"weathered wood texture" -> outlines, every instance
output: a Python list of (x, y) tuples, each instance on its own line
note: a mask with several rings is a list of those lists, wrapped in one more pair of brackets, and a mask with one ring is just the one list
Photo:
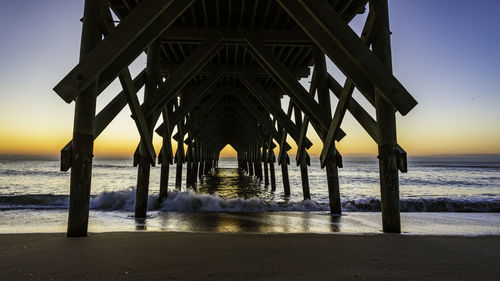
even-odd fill
[[(399, 191), (399, 184), (396, 127), (396, 108), (383, 98), (382, 92), (379, 88), (375, 88), (375, 98), (377, 121), (379, 128), (379, 165), (381, 192), (381, 199), (383, 228), (384, 232), (391, 232), (400, 233), (401, 229), (400, 222)], [(385, 66), (387, 71), (392, 73), (392, 65), (388, 9), (387, 0), (374, 0), (369, 4), (376, 16), (375, 20), (377, 32), (372, 47), (374, 53)]]
[[(67, 236), (72, 237), (87, 236), (90, 197), (92, 168), (93, 147), (94, 139), (94, 118), (96, 107), (96, 103), (98, 84), (99, 83), (95, 82), (88, 85), (85, 90), (75, 101), (75, 113), (73, 131), (73, 138), (71, 152), (71, 164), (70, 197)], [(87, 55), (101, 40), (101, 34), (97, 20), (97, 16), (99, 12), (99, 2), (95, 0), (85, 0), (81, 43), (80, 50), (80, 61), (83, 61)]]

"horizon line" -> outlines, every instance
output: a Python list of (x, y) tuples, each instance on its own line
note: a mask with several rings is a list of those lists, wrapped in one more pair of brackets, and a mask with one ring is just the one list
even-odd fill
[[(477, 153), (466, 153), (448, 154), (444, 154), (434, 153), (436, 154), (414, 155), (409, 155), (407, 159), (432, 158), (499, 158), (500, 162), (500, 153), (485, 154)], [(23, 160), (21, 159), (30, 160), (58, 160), (60, 157), (60, 155), (54, 154), (14, 154), (4, 153), (0, 155), (0, 159), (5, 160)], [(93, 159), (102, 160), (122, 160), (133, 159), (133, 156), (117, 155), (96, 155)], [(377, 154), (357, 153), (350, 154), (343, 154), (342, 157), (347, 158), (355, 158), (359, 159), (368, 158), (377, 158)], [(321, 154), (309, 154), (313, 158), (318, 158)], [(220, 158), (237, 158), (237, 156), (220, 156)], [(296, 154), (288, 154), (295, 157)]]

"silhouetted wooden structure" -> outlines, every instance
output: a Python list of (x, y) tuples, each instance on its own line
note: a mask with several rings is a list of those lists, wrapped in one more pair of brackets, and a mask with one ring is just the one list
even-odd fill
[[(86, 0), (83, 21), (80, 62), (53, 90), (68, 103), (75, 101), (74, 139), (62, 149), (61, 169), (67, 171), (71, 166), (71, 182), (68, 236), (85, 236), (87, 232), (93, 149), (93, 141), (125, 106), (129, 106), (141, 139), (134, 156), (134, 163), (138, 168), (135, 216), (145, 218), (148, 194), (150, 167), (155, 165), (156, 157), (152, 141), (154, 130), (164, 138), (158, 160), (161, 165), (160, 200), (169, 194), (167, 189), (169, 165), (176, 164), (176, 188), (181, 186), (183, 164), (187, 165), (186, 183), (193, 186), (199, 177), (218, 167), (219, 151), (229, 143), (238, 153), (238, 167), (268, 182), (276, 189), (273, 148), (278, 145), (277, 161), (282, 168), (284, 193), (290, 195), (287, 165), (291, 162), (287, 152), (291, 147), (287, 140), (288, 134), (298, 146), (296, 164), (300, 166), (303, 183), (304, 200), (310, 198), (307, 169), (310, 162), (307, 150), (313, 143), (305, 136), (310, 123), (322, 140), (321, 164), (326, 170), (332, 215), (341, 213), (338, 173), (343, 161), (334, 144), (346, 135), (340, 127), (345, 113), (349, 111), (379, 146), (380, 175), (383, 227), (385, 232), (400, 232), (398, 171), (406, 172), (406, 154), (396, 141), (395, 112), (406, 115), (417, 103), (392, 74), (390, 39), (387, 0), (154, 0)], [(124, 89), (96, 115), (96, 98), (117, 77)], [(147, 67), (138, 75), (132, 78), (128, 67), (143, 51), (147, 54)], [(351, 96), (355, 87), (376, 108), (376, 120)], [(325, 55), (348, 77), (342, 85), (327, 72)], [(358, 36), (348, 25), (355, 15), (368, 13), (362, 34)], [(309, 77), (311, 65), (313, 69), (310, 88), (306, 89), (298, 82), (299, 78)], [(287, 112), (282, 109), (280, 99), (285, 95), (290, 97)], [(141, 105), (136, 94), (144, 86), (144, 101)], [(330, 101), (331, 92), (339, 101), (333, 111)], [(178, 144), (176, 153), (172, 152), (172, 139)], [(161, 115), (163, 123), (156, 126)], [(175, 126), (178, 131), (172, 136)]]

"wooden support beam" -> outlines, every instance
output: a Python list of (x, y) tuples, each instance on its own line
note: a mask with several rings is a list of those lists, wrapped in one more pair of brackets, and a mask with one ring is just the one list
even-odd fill
[(168, 1), (151, 0), (140, 2), (100, 44), (92, 48), (79, 63), (53, 90), (68, 103), (72, 101), (84, 91), (90, 85), (98, 80), (99, 75), (111, 67), (116, 75), (126, 66), (135, 59), (138, 55), (179, 17), (195, 0), (172, 0)]
[(263, 176), (261, 161), (261, 158), (259, 145), (256, 145), (255, 150), (256, 155), (254, 163), (254, 168), (256, 172), (256, 175), (260, 182), (261, 180), (262, 182)]
[(243, 127), (248, 129), (250, 133), (264, 140), (264, 139), (266, 135), (262, 128), (258, 126), (258, 124), (255, 119), (253, 119), (251, 115), (246, 115), (242, 112), (234, 108), (231, 108), (231, 112), (234, 117), (235, 117), (234, 120), (238, 121), (243, 124), (242, 125)]
[[(162, 138), (162, 150), (159, 155), (159, 159), (158, 163), (162, 163), (167, 162), (165, 163), (173, 164), (173, 157), (171, 140), (172, 126), (167, 125), (170, 121), (170, 115), (172, 115), (172, 106), (165, 106), (162, 110), (163, 124), (167, 124), (161, 127), (161, 134), (159, 134)], [(166, 151), (163, 151), (163, 147), (165, 147)], [(156, 130), (158, 132), (160, 128)]]
[(326, 136), (323, 142), (323, 147), (320, 158), (322, 169), (325, 165), (327, 156), (333, 148), (334, 149), (332, 145), (335, 139), (335, 136), (338, 132), (341, 124), (344, 117), (350, 100), (354, 89), (354, 85), (351, 81), (347, 81), (343, 89), (341, 94), (335, 111), (334, 116), (330, 124), (330, 127)]
[[(193, 44), (200, 43), (207, 39), (207, 34), (218, 31), (223, 31), (225, 35), (222, 41), (227, 44), (245, 44), (245, 41), (241, 35), (242, 28), (221, 28), (199, 27), (171, 27), (164, 32), (161, 37), (164, 42), (171, 43)], [(295, 46), (309, 46), (314, 45), (312, 41), (302, 30), (276, 29), (258, 29), (253, 30), (266, 45)]]
[(195, 188), (196, 191), (197, 179), (198, 172), (199, 166), (199, 161), (194, 161), (193, 164), (191, 176), (191, 181), (192, 184)]
[(175, 160), (177, 165), (176, 168), (176, 176), (175, 185), (176, 189), (181, 189), (182, 179), (182, 165), (184, 161), (184, 147), (183, 138), (184, 134), (183, 129), (183, 121), (182, 121), (178, 123), (177, 128), (178, 131), (180, 136), (180, 140), (177, 143), (177, 150)]
[[(317, 81), (316, 90), (317, 88), (318, 102), (319, 106), (324, 110), (330, 121), (332, 117), (331, 108), (330, 94), (328, 86), (328, 81), (327, 79), (328, 75), (325, 56), (318, 47), (315, 46), (313, 49), (314, 69), (316, 71)], [(322, 134), (323, 140), (326, 135), (327, 130), (324, 130)]]
[(270, 159), (269, 162), (270, 168), (269, 166), (271, 181), (271, 191), (275, 192), (274, 191), (276, 190), (276, 181), (274, 163), (275, 159), (275, 155), (273, 149), (269, 150)]
[[(268, 162), (275, 161), (274, 156), (274, 154), (272, 157), (271, 153), (275, 145), (271, 136), (270, 135), (267, 143), (267, 147), (266, 152), (267, 150), (267, 155), (265, 155), (265, 161)], [(277, 122), (276, 118), (273, 118), (272, 123), (272, 125), (274, 128)]]
[[(339, 97), (339, 101), (335, 110), (335, 113), (329, 128), (328, 133), (324, 142), (323, 143), (323, 149), (321, 152), (320, 160), (321, 162), (321, 167), (324, 167), (326, 163), (326, 156), (330, 153), (334, 139), (335, 134), (337, 134), (345, 114), (355, 87), (353, 80), (347, 77)], [(374, 33), (374, 20), (375, 18), (374, 13), (370, 11), (361, 35), (361, 40), (366, 46), (370, 46), (373, 39)], [(328, 73), (327, 82), (329, 85), (332, 78)], [(372, 97), (365, 95), (370, 101), (371, 99), (374, 104), (374, 100)]]
[[(202, 126), (207, 124), (213, 126), (219, 124), (215, 118), (220, 116), (218, 115), (225, 110), (224, 106), (215, 106), (215, 108), (211, 107), (206, 109), (203, 115), (200, 110), (198, 114), (200, 120), (188, 120), (185, 125), (185, 131), (189, 132), (195, 136), (197, 135), (199, 130), (203, 128), (204, 129), (210, 129)], [(173, 137), (173, 139), (179, 141), (181, 136), (178, 131)]]
[[(376, 122), (370, 115), (355, 99), (350, 99), (347, 106), (348, 110), (358, 122), (372, 138), (377, 144), (379, 139), (377, 126)], [(329, 76), (329, 85), (330, 89), (339, 100), (342, 94), (343, 88), (332, 76)]]
[[(256, 106), (254, 102), (244, 94), (242, 94), (237, 97), (241, 100), (241, 104), (246, 108), (248, 112), (254, 116), (272, 138), (273, 138), (278, 142), (282, 141), (279, 133), (270, 121), (268, 115), (267, 117), (260, 113)], [(283, 144), (283, 146), (286, 151), (290, 151), (291, 147), (286, 141)]]
[(263, 151), (262, 152), (262, 160), (264, 167), (264, 185), (267, 187), (269, 184), (269, 174), (267, 156), (267, 145), (265, 141), (262, 146)]
[(289, 158), (288, 153), (284, 152), (280, 162), (282, 173), (282, 178), (284, 190), (284, 196), (288, 197), (291, 195), (290, 188), (289, 175), (288, 170)]
[(193, 186), (192, 181), (192, 174), (191, 176), (192, 170), (192, 151), (192, 142), (191, 140), (188, 144), (186, 154), (186, 187), (191, 187)]
[[(141, 138), (139, 145), (138, 162), (137, 178), (135, 208), (135, 218), (145, 218), (147, 212), (150, 172), (150, 167), (155, 165), (155, 156), (154, 148), (152, 144), (152, 139), (153, 133), (152, 129), (157, 121), (159, 114), (155, 114), (151, 115), (147, 118), (144, 116), (135, 92), (130, 92), (128, 101), (136, 123), (140, 126)], [(161, 51), (159, 42), (155, 40), (148, 48), (147, 53), (146, 80), (144, 94), (144, 101), (147, 102), (156, 90), (161, 80), (159, 69)], [(131, 78), (126, 67), (119, 76), (124, 89), (130, 88)]]
[[(215, 105), (223, 98), (228, 95), (236, 95), (242, 92), (246, 92), (249, 90), (245, 87), (240, 89), (240, 87), (233, 88), (225, 87), (216, 87), (207, 95), (211, 95), (213, 98), (206, 99), (205, 101), (195, 104), (193, 102), (193, 106), (201, 106), (200, 112), (205, 112), (199, 114), (204, 115), (207, 111), (212, 109), (211, 107)], [(188, 111), (184, 107), (178, 109), (172, 118), (171, 126), (176, 126), (174, 122), (186, 115)], [(197, 96), (198, 94), (197, 90), (186, 89), (182, 92), (191, 95)], [(160, 136), (162, 131), (164, 124), (163, 123), (155, 130)], [(267, 92), (274, 95), (277, 92), (271, 91), (267, 87)], [(187, 103), (191, 105), (191, 101)]]
[[(303, 154), (302, 158), (305, 160), (298, 164), (300, 165), (301, 176), (303, 195), (304, 200), (309, 200), (311, 199), (310, 195), (310, 191), (307, 166), (310, 165), (310, 159), (309, 155), (303, 147), (302, 150), (297, 150), (297, 154)], [(294, 108), (294, 113), (295, 119), (297, 126), (303, 127), (302, 126), (302, 115), (300, 110), (296, 105)]]
[[(370, 136), (377, 144), (380, 144), (378, 126), (377, 122), (373, 119), (369, 113), (365, 111), (361, 105), (351, 98), (347, 106), (347, 109)], [(407, 166), (406, 153), (403, 148), (396, 144), (397, 151), (398, 155), (398, 169), (403, 173), (407, 172)], [(341, 97), (341, 93), (343, 88), (338, 83), (333, 77), (329, 76), (329, 86), (332, 92), (339, 98)]]
[[(197, 75), (210, 75), (215, 72), (224, 72), (224, 74), (233, 76), (238, 74), (237, 73), (236, 69), (243, 69), (247, 72), (251, 73), (258, 77), (269, 77), (269, 74), (265, 71), (258, 65), (240, 65), (218, 64), (208, 63), (198, 71)], [(310, 71), (309, 67), (296, 67), (289, 70), (297, 79), (309, 77)], [(171, 63), (167, 63), (162, 65), (162, 71), (167, 74), (174, 72), (178, 68), (180, 64)]]
[[(305, 159), (306, 149), (305, 150), (303, 141), (306, 136), (308, 128), (309, 122), (308, 116), (304, 114), (304, 118), (301, 122), (300, 135), (299, 141), (297, 144), (298, 148), (297, 149), (298, 153), (296, 154), (296, 162), (298, 166), (300, 163), (304, 163)], [(317, 82), (318, 78), (317, 77), (317, 71), (313, 71), (312, 78), (311, 76), (311, 81), (308, 93), (314, 98), (316, 94)], [(299, 153), (300, 152), (305, 152), (303, 153)], [(297, 107), (299, 110), (301, 109)]]
[(256, 126), (256, 124), (249, 123), (242, 115), (236, 112), (235, 113), (233, 116), (236, 118), (234, 120), (238, 122), (241, 126), (243, 128), (247, 131), (252, 135), (255, 136), (261, 140), (263, 140), (265, 135), (266, 134), (262, 131), (258, 129), (260, 128)]
[[(345, 115), (348, 106), (355, 87), (353, 80), (347, 77), (344, 86), (340, 94), (339, 101), (336, 108), (334, 116), (330, 124), (329, 130), (325, 140), (324, 141), (323, 147), (320, 158), (321, 167), (324, 167), (326, 163), (326, 158), (330, 151), (332, 147), (332, 143), (334, 142), (334, 136), (336, 135)], [(362, 32), (360, 39), (366, 46), (370, 46), (373, 39), (374, 33), (374, 21), (375, 17), (373, 12), (370, 11)], [(328, 77), (325, 81), (329, 84), (332, 79), (328, 73)], [(370, 101), (372, 98), (366, 95), (365, 95)], [(374, 102), (373, 98), (372, 105)]]
[[(171, 140), (171, 130), (169, 126), (165, 126), (163, 129), (162, 148), (160, 152), (161, 164), (160, 179), (159, 202), (161, 203), (163, 199), (167, 197), (168, 195), (169, 165), (173, 164), (173, 160)], [(169, 124), (169, 115), (171, 111), (172, 106), (165, 106), (162, 111), (163, 120), (165, 124)]]
[[(198, 105), (203, 99), (211, 90), (223, 75), (223, 72), (214, 72), (208, 77), (206, 79), (198, 88), (198, 90), (193, 93), (194, 98), (186, 100), (181, 107), (180, 107), (174, 112), (172, 117), (170, 121), (170, 126), (176, 124), (182, 119), (190, 112), (192, 111), (194, 107)], [(156, 129), (161, 131), (165, 125), (165, 122)]]
[[(298, 129), (292, 121), (285, 114), (281, 108), (273, 102), (271, 97), (267, 94), (264, 88), (252, 77), (248, 74), (241, 71), (239, 76), (242, 82), (246, 85), (249, 90), (255, 97), (278, 121), (288, 132), (297, 143), (299, 138), (299, 133)], [(308, 148), (312, 146), (312, 144), (306, 137), (304, 146)]]
[(248, 163), (248, 174), (251, 178), (254, 174), (254, 167), (252, 161), (252, 155), (251, 150), (248, 150), (249, 157), (247, 161)]
[(169, 75), (167, 79), (160, 87), (157, 93), (153, 97), (150, 102), (143, 104), (143, 110), (148, 113), (153, 112), (156, 108), (160, 108), (172, 100), (192, 78), (223, 46), (220, 42), (223, 35), (223, 33), (216, 33), (214, 34), (210, 34), (209, 38), (201, 45), (188, 57), (184, 60), (174, 72)]
[(361, 42), (359, 37), (355, 33), (345, 22), (328, 2), (324, 1), (302, 0), (277, 0), (282, 7), (322, 50), (342, 71), (345, 75), (353, 80), (358, 88), (364, 92), (372, 92), (373, 86), (379, 90), (384, 99), (397, 109), (402, 115), (406, 115), (417, 103), (404, 87), (394, 77), (374, 54)]
[[(94, 124), (95, 122), (95, 137), (97, 138), (102, 132), (121, 111), (127, 104), (127, 94), (125, 90), (122, 90), (119, 94), (100, 111), (95, 117)], [(135, 77), (133, 81), (133, 91), (137, 93), (145, 84), (146, 71), (144, 69), (140, 74)]]
[[(335, 147), (335, 143), (331, 143), (332, 148), (329, 153), (325, 158), (327, 163), (326, 171), (328, 188), (330, 210), (331, 214), (338, 215), (342, 214), (341, 208), (340, 189), (338, 175), (338, 167), (342, 167), (340, 155)], [(314, 59), (317, 82), (318, 100), (323, 109), (328, 112), (329, 117), (331, 117), (331, 107), (328, 84), (328, 73), (326, 67), (326, 62), (324, 54), (318, 48), (314, 48)], [(323, 130), (321, 137), (324, 143), (327, 133)]]
[[(96, 101), (98, 85), (95, 81), (87, 86), (80, 96), (76, 99), (75, 106), (75, 116), (73, 128), (73, 137), (71, 159), (71, 167), (70, 192), (67, 237), (76, 237), (87, 236), (90, 198), (94, 136), (94, 118), (96, 107)], [(98, 23), (99, 13), (99, 6), (97, 1), (86, 0), (84, 6), (84, 14), (82, 30), (82, 37), (80, 49), (80, 61), (84, 60), (87, 55), (101, 40), (101, 34)]]
[[(278, 123), (278, 129), (281, 134), (280, 140), (278, 141), (280, 149), (278, 157), (278, 162), (281, 163), (281, 159), (284, 155), (286, 152), (283, 148), (285, 141), (286, 143), (287, 134), (286, 130), (284, 130)], [(293, 103), (291, 100), (288, 105), (287, 112), (287, 117), (290, 118), (291, 118), (293, 107)], [(280, 99), (277, 99), (277, 103), (281, 108), (281, 104)], [(296, 128), (300, 127), (298, 123), (296, 123)]]
[[(123, 89), (105, 108), (100, 111), (94, 119), (94, 141), (105, 128), (127, 104), (127, 95)], [(98, 18), (100, 18), (98, 22), (101, 31), (105, 37), (109, 34), (114, 27), (112, 23), (112, 17), (108, 6), (103, 2), (99, 2), (96, 7), (99, 9), (99, 16), (96, 15), (96, 23)], [(72, 140), (61, 150), (61, 171), (66, 171), (70, 169), (71, 165), (71, 154)], [(145, 76), (146, 70), (143, 70), (133, 81), (135, 91), (138, 92), (145, 82)], [(102, 78), (99, 78), (98, 89), (97, 96), (112, 82)]]
[[(281, 167), (282, 175), (282, 179), (284, 191), (284, 196), (289, 197), (291, 193), (290, 190), (289, 175), (288, 171), (289, 157), (287, 152), (283, 149), (283, 145), (286, 139), (287, 133), (285, 129), (278, 123), (278, 131), (282, 134), (279, 143), (279, 148), (278, 162)], [(287, 118), (291, 118), (293, 106), (293, 102), (290, 100), (287, 111)], [(279, 97), (276, 97), (275, 102), (277, 106), (281, 107), (281, 102)]]
[(251, 53), (257, 61), (272, 77), (277, 77), (277, 83), (284, 88), (293, 100), (299, 107), (318, 128), (325, 131), (328, 129), (324, 123), (326, 120), (330, 121), (326, 113), (314, 100), (290, 72), (274, 55), (253, 32), (248, 32), (244, 35)]
[[(222, 95), (217, 95), (202, 107), (197, 113), (201, 121), (202, 120), (207, 120), (204, 118), (208, 115), (206, 114), (212, 113), (212, 110), (223, 110), (221, 109), (223, 108), (215, 106), (219, 104), (219, 102), (225, 97)], [(188, 120), (185, 125), (185, 130), (189, 132), (191, 132), (198, 124), (199, 126), (199, 122), (194, 122), (197, 120)], [(156, 132), (161, 135), (162, 135), (162, 131), (157, 129)], [(172, 137), (177, 140), (178, 133)]]
[(300, 164), (301, 178), (302, 184), (303, 196), (304, 200), (310, 200), (311, 198), (309, 184), (308, 175), (307, 164), (303, 163)]
[[(121, 111), (127, 104), (127, 100), (125, 92), (123, 90), (114, 98), (95, 116), (94, 121), (94, 141), (109, 124)], [(61, 151), (61, 164), (60, 171), (68, 171), (71, 166), (71, 151), (73, 139), (71, 141), (67, 143)], [(133, 81), (135, 91), (137, 92), (141, 89), (145, 82), (145, 69), (140, 74), (136, 76)]]
[(126, 94), (127, 101), (129, 105), (134, 120), (137, 128), (141, 137), (141, 142), (145, 151), (146, 155), (148, 155), (151, 165), (155, 167), (156, 157), (154, 148), (152, 142), (152, 131), (143, 113), (136, 93), (134, 87), (128, 68), (126, 68), (119, 74), (119, 78), (123, 89)]
[(203, 176), (203, 172), (205, 168), (205, 164), (203, 156), (204, 152), (205, 149), (203, 145), (199, 144), (198, 143), (199, 149), (199, 167), (199, 171), (198, 176), (201, 180)]
[[(384, 232), (401, 233), (400, 212), (398, 162), (397, 149), (396, 119), (395, 115), (397, 107), (385, 99), (382, 88), (375, 88), (375, 95), (376, 113), (380, 140), (378, 149), (379, 151), (379, 164), (381, 195), (381, 205), (383, 228)], [(392, 74), (392, 64), (389, 22), (388, 7), (387, 0), (375, 0), (370, 2), (370, 9), (373, 9), (376, 16), (376, 33), (372, 46), (373, 53), (378, 57), (388, 71)]]
[(341, 202), (340, 198), (339, 185), (338, 170), (337, 157), (335, 155), (327, 157), (326, 167), (327, 171), (327, 181), (329, 196), (330, 212), (334, 215), (341, 215), (342, 213), (341, 206), (340, 202)]

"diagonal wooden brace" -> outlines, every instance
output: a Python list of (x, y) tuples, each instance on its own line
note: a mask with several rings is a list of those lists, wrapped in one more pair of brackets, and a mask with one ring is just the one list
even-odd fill
[[(110, 123), (121, 111), (127, 104), (126, 92), (122, 90), (116, 97), (112, 100), (95, 116), (94, 121), (94, 138), (95, 140)], [(67, 143), (61, 151), (61, 164), (60, 171), (68, 171), (71, 167), (72, 140)], [(143, 70), (133, 81), (135, 91), (138, 92), (143, 86), (145, 82), (145, 70)]]
[(343, 119), (346, 112), (348, 104), (351, 98), (352, 94), (354, 90), (354, 85), (350, 79), (347, 79), (347, 82), (344, 87), (341, 94), (332, 120), (326, 137), (323, 142), (323, 147), (320, 158), (321, 163), (321, 167), (324, 168), (326, 163), (326, 159), (332, 148), (332, 144), (335, 140), (335, 136), (338, 132)]
[[(146, 0), (139, 3), (104, 40), (88, 53), (75, 68), (71, 71), (55, 86), (54, 91), (69, 104), (72, 101), (78, 96), (90, 85), (98, 79), (101, 74), (106, 71), (114, 72), (115, 76), (130, 63), (152, 42), (178, 18), (195, 0), (172, 0), (168, 1), (156, 0)], [(106, 75), (112, 78), (113, 75)]]
[(248, 32), (244, 34), (247, 43), (252, 55), (263, 68), (268, 71), (271, 77), (277, 77), (275, 79), (278, 84), (285, 89), (294, 102), (314, 124), (326, 131), (328, 129), (324, 123), (324, 121), (330, 119), (326, 113), (314, 100), (290, 72), (274, 55), (269, 48), (265, 46), (263, 42), (252, 32)]
[(418, 103), (388, 70), (376, 56), (363, 43), (353, 30), (349, 27), (328, 1), (300, 0), (276, 0), (284, 9), (322, 50), (342, 71), (345, 75), (353, 80), (358, 88), (363, 92), (373, 92), (375, 87), (379, 89), (384, 99), (396, 108), (402, 115), (406, 115)]
[[(347, 109), (358, 122), (376, 143), (380, 144), (379, 137), (378, 127), (377, 123), (365, 109), (355, 100), (351, 98), (347, 105)], [(407, 172), (407, 159), (406, 153), (402, 147), (396, 144), (396, 150), (398, 154), (398, 169), (403, 173)], [(333, 77), (329, 76), (329, 86), (331, 91), (339, 98), (343, 89)]]
[[(241, 104), (246, 108), (249, 113), (253, 115), (264, 128), (270, 136), (276, 140), (277, 142), (281, 141), (279, 132), (276, 129), (269, 120), (265, 118), (262, 114), (259, 114), (259, 112), (257, 108), (250, 98), (243, 94), (242, 94), (238, 96), (241, 100)], [(286, 151), (288, 151), (292, 148), (290, 146), (285, 140), (284, 147)]]
[(224, 35), (222, 32), (217, 32), (210, 35), (208, 39), (202, 44), (187, 58), (181, 63), (175, 71), (168, 76), (166, 81), (162, 84), (158, 90), (148, 102), (142, 105), (143, 111), (145, 112), (146, 116), (154, 112), (156, 108), (160, 108), (169, 102), (178, 95), (178, 93), (198, 72), (223, 46), (220, 42)]
[[(240, 78), (243, 83), (256, 98), (278, 121), (288, 132), (297, 143), (299, 139), (299, 133), (298, 129), (295, 125), (279, 106), (274, 103), (272, 99), (266, 91), (258, 81), (249, 74), (244, 72), (240, 70), (239, 75)], [(305, 142), (305, 147), (308, 148), (312, 146), (312, 143), (306, 137)]]
[(126, 68), (119, 74), (119, 78), (126, 95), (127, 100), (134, 120), (138, 129), (139, 133), (141, 137), (141, 141), (145, 144), (146, 152), (148, 156), (152, 166), (155, 166), (155, 160), (156, 156), (154, 148), (152, 142), (152, 133), (151, 129), (148, 124), (140, 106), (136, 91), (134, 89), (131, 77), (128, 68)]
[[(199, 86), (194, 98), (190, 100), (186, 100), (182, 106), (176, 110), (171, 118), (170, 123), (171, 127), (178, 123), (181, 119), (185, 117), (195, 106), (199, 104), (215, 85), (223, 75), (223, 71), (218, 71), (213, 73)], [(166, 123), (162, 123), (156, 130), (162, 130)]]

